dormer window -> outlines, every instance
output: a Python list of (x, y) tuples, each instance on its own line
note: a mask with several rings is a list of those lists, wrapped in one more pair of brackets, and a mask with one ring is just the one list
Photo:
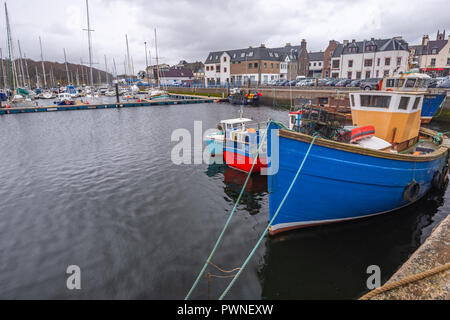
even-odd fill
[(375, 51), (376, 47), (375, 45), (369, 45), (367, 46), (366, 47), (366, 51), (372, 52)]
[(250, 57), (253, 57), (253, 54), (255, 53), (251, 52), (247, 55)]

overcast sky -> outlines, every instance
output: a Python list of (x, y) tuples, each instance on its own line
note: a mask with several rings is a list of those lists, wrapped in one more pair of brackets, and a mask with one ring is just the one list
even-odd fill
[[(129, 36), (130, 49), (136, 71), (145, 67), (144, 41), (148, 42), (154, 59), (154, 28), (157, 28), (159, 54), (162, 62), (173, 64), (182, 59), (188, 61), (205, 60), (209, 51), (244, 48), (251, 46), (258, 46), (263, 43), (267, 46), (284, 46), (287, 42), (298, 45), (303, 38), (307, 40), (309, 50), (315, 51), (324, 50), (330, 40), (385, 38), (402, 35), (410, 44), (419, 44), (423, 34), (429, 34), (433, 40), (438, 29), (450, 31), (450, 0), (444, 0), (295, 0), (223, 0), (219, 1), (213, 0), (90, 0), (91, 27), (95, 30), (93, 37), (94, 60), (100, 64), (95, 66), (104, 69), (104, 54), (107, 58), (110, 69), (114, 57), (119, 73), (123, 71), (126, 52), (125, 33)], [(42, 37), (45, 60), (64, 61), (62, 48), (66, 48), (69, 62), (79, 63), (81, 58), (88, 62), (87, 33), (82, 31), (86, 26), (86, 0), (7, 0), (14, 43), (20, 40), (23, 54), (35, 60), (40, 60), (39, 42), (38, 37)], [(2, 17), (0, 36), (1, 46), (5, 55), (7, 46), (5, 21)]]

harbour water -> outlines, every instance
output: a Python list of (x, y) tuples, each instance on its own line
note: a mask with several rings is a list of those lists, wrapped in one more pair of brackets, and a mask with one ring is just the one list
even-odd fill
[[(2, 166), (0, 175), (0, 299), (183, 299), (198, 274), (234, 205), (246, 176), (220, 165), (174, 165), (171, 160), (171, 150), (177, 144), (171, 141), (173, 130), (183, 128), (194, 131), (194, 121), (203, 121), (203, 130), (216, 127), (218, 120), (237, 117), (240, 108), (226, 104), (201, 104), (90, 111), (27, 114), (0, 116), (0, 159)], [(396, 213), (364, 220), (297, 231), (266, 239), (227, 298), (236, 299), (354, 299), (366, 292), (367, 266), (380, 265), (383, 281), (387, 280), (426, 238), (450, 210), (450, 191), (446, 190), (428, 196), (412, 206)], [(217, 266), (229, 270), (240, 266), (263, 231), (268, 221), (268, 203), (267, 186), (264, 179), (254, 178), (213, 261)], [(217, 298), (231, 279), (212, 279), (210, 286), (204, 278), (194, 294), (193, 299)], [(287, 122), (287, 111), (280, 109), (260, 107), (245, 109), (245, 116), (260, 121), (271, 119)], [(66, 286), (68, 265), (81, 266), (81, 291), (69, 291)], [(208, 271), (215, 275), (224, 275), (212, 267)], [(438, 127), (442, 131), (450, 131), (450, 127)]]

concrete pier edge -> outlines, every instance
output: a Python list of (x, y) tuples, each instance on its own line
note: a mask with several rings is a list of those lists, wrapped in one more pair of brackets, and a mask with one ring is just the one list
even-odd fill
[[(418, 248), (414, 253), (390, 279), (386, 284), (392, 283), (413, 275), (419, 274), (450, 262), (450, 215), (447, 216), (433, 231), (423, 245)], [(424, 279), (391, 290), (380, 294), (370, 300), (450, 300), (450, 269)]]

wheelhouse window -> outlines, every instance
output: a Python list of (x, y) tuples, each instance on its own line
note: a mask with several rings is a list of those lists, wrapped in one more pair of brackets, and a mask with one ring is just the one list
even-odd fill
[(413, 106), (413, 110), (417, 110), (419, 106), (421, 99), (421, 97), (417, 97), (415, 101)]
[(410, 97), (401, 97), (400, 103), (399, 106), (399, 110), (407, 110), (410, 100)]
[(384, 108), (386, 109), (389, 108), (391, 98), (390, 96), (366, 95), (361, 95), (360, 98), (362, 107)]
[(404, 87), (409, 88), (414, 88), (416, 81), (416, 79), (407, 79), (406, 84), (406, 86)]

